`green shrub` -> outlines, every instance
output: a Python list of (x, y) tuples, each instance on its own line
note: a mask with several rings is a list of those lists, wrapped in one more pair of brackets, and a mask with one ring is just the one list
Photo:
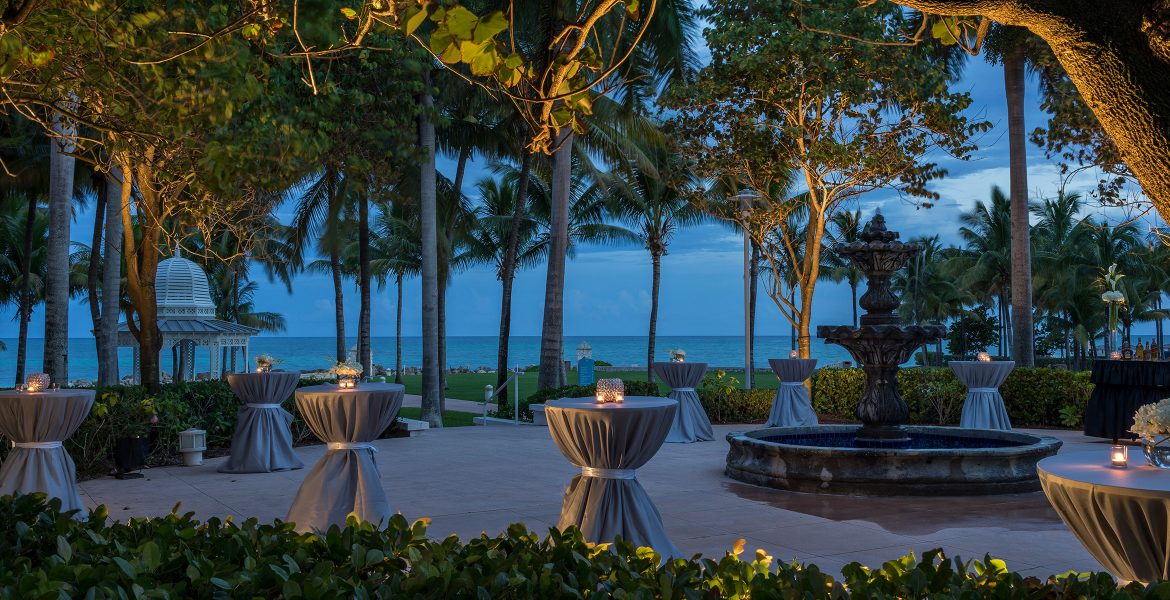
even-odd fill
[(711, 422), (716, 424), (727, 423), (761, 423), (766, 421), (776, 394), (776, 390), (766, 389), (743, 390), (739, 379), (721, 370), (706, 374), (697, 390), (701, 404)]
[(741, 558), (743, 544), (720, 558), (671, 560), (662, 565), (654, 551), (624, 543), (589, 545), (574, 528), (541, 536), (516, 523), (495, 538), (484, 535), (464, 542), (454, 536), (438, 541), (427, 538), (425, 520), (409, 524), (399, 513), (383, 529), (357, 522), (319, 534), (298, 534), (289, 523), (211, 519), (200, 523), (189, 513), (111, 523), (105, 507), (96, 508), (85, 521), (58, 512), (59, 500), (46, 506), (41, 495), (0, 497), (0, 525), (7, 534), (0, 537), (0, 598), (349, 598), (797, 598), (820, 599), (870, 598), (999, 599), (1052, 598), (1161, 598), (1166, 586), (1131, 583), (1121, 588), (1109, 574), (1068, 574), (1041, 580), (1007, 571), (1003, 562), (989, 558), (965, 562), (932, 549), (919, 560), (910, 555), (867, 568), (855, 562), (843, 568), (841, 577), (824, 573), (814, 565), (778, 563), (762, 549)]
[[(1082, 414), (1092, 392), (1089, 373), (1047, 368), (1016, 368), (999, 388), (1012, 423), (1016, 427), (1059, 427), (1063, 425), (1062, 408), (1068, 414), (1079, 410)], [(900, 369), (898, 379), (901, 393), (909, 408), (909, 422), (915, 424), (957, 423), (966, 389), (949, 368), (921, 368)], [(854, 411), (864, 389), (864, 375), (861, 369), (824, 368), (815, 372), (813, 378), (813, 406), (819, 414), (845, 419), (854, 419)]]
[[(531, 422), (534, 417), (529, 406), (561, 398), (582, 397), (594, 396), (596, 392), (596, 383), (585, 386), (569, 386), (539, 390), (519, 403), (521, 420)], [(623, 380), (625, 396), (663, 396), (657, 384), (645, 381), (635, 380)], [(513, 404), (509, 402), (501, 406), (495, 413), (498, 418), (512, 418)]]

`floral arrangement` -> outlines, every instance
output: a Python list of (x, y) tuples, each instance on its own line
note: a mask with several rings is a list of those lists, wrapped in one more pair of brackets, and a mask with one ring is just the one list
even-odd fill
[(680, 348), (670, 349), (669, 353), (671, 362), (685, 362), (686, 358), (686, 351)]
[(337, 362), (333, 367), (330, 368), (329, 373), (337, 377), (342, 377), (351, 378), (359, 376), (363, 371), (363, 367), (360, 363), (353, 361)]
[(282, 361), (265, 353), (257, 355), (254, 359), (258, 367), (263, 370), (271, 369), (275, 365), (280, 364)]
[(1130, 431), (1140, 437), (1143, 443), (1154, 445), (1167, 440), (1170, 435), (1170, 399), (1163, 399), (1156, 403), (1147, 404), (1142, 406), (1134, 413), (1134, 424)]

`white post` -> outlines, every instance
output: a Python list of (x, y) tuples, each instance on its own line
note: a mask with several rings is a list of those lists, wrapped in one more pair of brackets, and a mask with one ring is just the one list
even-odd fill
[(520, 385), (519, 378), (522, 373), (521, 367), (518, 364), (515, 370), (513, 381), (514, 399), (514, 424), (519, 425), (520, 422), (519, 417), (519, 399), (520, 395), (519, 390)]
[(488, 406), (494, 396), (494, 389), (492, 385), (485, 385), (484, 392), (483, 420), (483, 425), (487, 426)]

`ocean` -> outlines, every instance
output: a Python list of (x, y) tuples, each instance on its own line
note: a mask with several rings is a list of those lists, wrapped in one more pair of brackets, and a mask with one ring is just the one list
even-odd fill
[[(292, 370), (313, 370), (331, 367), (335, 343), (333, 337), (299, 337), (264, 336), (251, 339), (249, 360), (259, 353), (266, 353), (281, 360), (280, 368)], [(686, 350), (688, 361), (709, 363), (714, 367), (741, 367), (743, 360), (743, 338), (739, 336), (659, 336), (656, 343), (656, 360), (669, 360), (669, 350), (679, 348)], [(609, 362), (616, 366), (645, 367), (647, 340), (646, 336), (566, 336), (564, 355), (567, 360), (575, 360), (577, 346), (585, 340), (592, 346), (595, 359)], [(447, 367), (495, 368), (498, 338), (489, 336), (452, 336), (448, 338)], [(69, 375), (72, 380), (97, 378), (97, 364), (94, 340), (90, 338), (70, 338), (69, 349)], [(788, 357), (791, 346), (790, 336), (757, 336), (755, 366), (766, 369), (768, 358)], [(539, 362), (540, 336), (518, 336), (510, 339), (510, 361), (513, 365), (528, 366)], [(391, 337), (376, 337), (372, 339), (374, 364), (392, 368), (395, 361), (395, 339)], [(852, 359), (842, 348), (813, 339), (812, 355), (823, 365)], [(16, 338), (4, 338), (7, 349), (0, 353), (0, 386), (11, 382), (15, 374)], [(403, 365), (421, 366), (421, 337), (403, 337)], [(35, 338), (28, 341), (27, 372), (40, 370), (43, 353), (43, 339)], [(123, 376), (131, 374), (132, 350), (123, 347), (119, 354), (119, 368)], [(196, 360), (196, 372), (207, 371), (209, 358), (206, 350), (199, 349)], [(164, 373), (171, 370), (171, 353), (164, 350), (162, 358)], [(347, 345), (351, 348), (356, 345), (356, 338), (350, 338)]]

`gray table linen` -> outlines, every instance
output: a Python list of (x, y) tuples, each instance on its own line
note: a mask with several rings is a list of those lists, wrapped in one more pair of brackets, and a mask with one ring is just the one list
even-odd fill
[(293, 394), (300, 379), (300, 372), (268, 372), (264, 373), (236, 373), (228, 375), (228, 382), (233, 392), (245, 403), (237, 413), (237, 422), (232, 436), (230, 457), (217, 471), (227, 473), (260, 473), (304, 468), (304, 464), (297, 456), (293, 448), (293, 440), (290, 427), (294, 416), (279, 405)]
[(817, 359), (769, 359), (769, 363), (780, 382), (768, 419), (763, 427), (802, 427), (818, 425), (818, 418), (811, 404), (811, 399), (804, 383), (811, 375), (817, 364)]
[(1037, 468), (1041, 485), (1052, 506), (1087, 551), (1118, 579), (1145, 583), (1170, 578), (1170, 478), (1164, 470), (1135, 462), (1145, 460), (1131, 452), (1129, 469), (1113, 469), (1109, 467), (1108, 446), (1088, 452), (1064, 453), (1039, 461)]
[(950, 361), (949, 365), (959, 379), (969, 390), (963, 406), (960, 421), (960, 427), (1003, 430), (1012, 430), (1011, 423), (998, 388), (1013, 370), (1015, 363), (1011, 361)]
[(329, 446), (327, 452), (306, 476), (285, 519), (295, 523), (299, 531), (324, 531), (333, 525), (344, 526), (348, 515), (354, 512), (359, 519), (384, 525), (393, 514), (382, 484), (374, 457), (375, 449), (370, 443), (378, 438), (393, 422), (402, 404), (405, 388), (398, 384), (363, 383), (353, 390), (342, 390), (333, 384), (301, 388), (295, 391), (297, 406), (309, 428)]
[(708, 366), (706, 363), (677, 362), (654, 362), (655, 373), (673, 389), (668, 396), (678, 403), (679, 409), (676, 413), (669, 433), (666, 438), (666, 443), (686, 443), (715, 440), (711, 424), (694, 387), (700, 384)]
[(551, 436), (562, 453), (574, 465), (582, 469), (582, 473), (574, 477), (566, 491), (558, 525), (561, 530), (573, 525), (579, 528), (587, 540), (599, 543), (612, 542), (618, 535), (638, 546), (650, 546), (665, 558), (683, 556), (666, 534), (660, 514), (635, 476), (634, 470), (642, 466), (655, 455), (669, 432), (678, 403), (668, 398), (627, 397), (623, 403), (597, 404), (593, 398), (565, 398), (546, 403), (545, 412)]
[(15, 444), (0, 468), (0, 495), (41, 492), (61, 500), (62, 510), (79, 510), (78, 517), (88, 513), (77, 490), (75, 463), (61, 443), (70, 437), (86, 418), (94, 402), (95, 394), (94, 390), (60, 390), (31, 393), (8, 391), (0, 392), (0, 433)]

